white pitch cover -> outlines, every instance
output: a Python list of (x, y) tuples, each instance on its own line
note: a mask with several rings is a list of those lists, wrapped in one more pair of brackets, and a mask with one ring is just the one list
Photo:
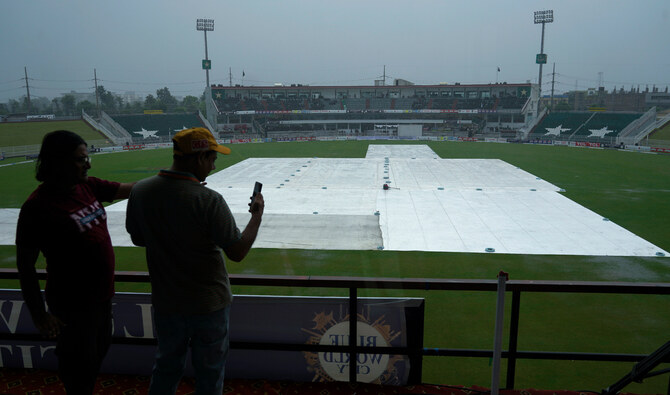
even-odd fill
[[(371, 145), (365, 158), (251, 158), (209, 176), (206, 185), (224, 196), (242, 230), (249, 218), (248, 205), (255, 181), (263, 182), (263, 193), (266, 205), (264, 219), (254, 248), (274, 248), (459, 252), (559, 255), (626, 256), (656, 256), (669, 253), (563, 196), (561, 189), (499, 159), (441, 159), (426, 145)], [(110, 232), (114, 246), (132, 246), (124, 225), (126, 201), (122, 201), (107, 207)], [(13, 244), (18, 209), (0, 210), (0, 226), (8, 237), (0, 238), (2, 244)], [(218, 160), (225, 164), (225, 155)]]

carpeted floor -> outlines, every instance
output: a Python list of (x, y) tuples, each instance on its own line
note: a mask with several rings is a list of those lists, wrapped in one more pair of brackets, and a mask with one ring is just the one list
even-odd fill
[[(291, 394), (312, 395), (335, 395), (368, 394), (380, 395), (403, 394), (433, 394), (444, 395), (448, 394), (463, 395), (478, 394), (477, 390), (461, 390), (429, 385), (398, 387), (366, 384), (332, 383), (300, 383), (257, 380), (242, 380), (237, 379), (225, 381), (223, 394), (238, 395), (287, 395)], [(15, 395), (64, 395), (65, 391), (56, 373), (52, 371), (25, 369), (4, 369), (0, 370), (0, 395), (10, 394)], [(95, 395), (139, 395), (148, 393), (149, 377), (144, 376), (112, 375), (107, 374), (99, 377), (94, 391)], [(190, 378), (184, 378), (179, 385), (177, 395), (194, 394), (194, 380)], [(486, 392), (483, 388), (479, 391)]]
[[(246, 380), (235, 379), (226, 381), (223, 394), (230, 395), (355, 395), (363, 394), (380, 395), (424, 394), (443, 395), (476, 395), (489, 393), (488, 389), (479, 387), (469, 388), (442, 386), (425, 384), (421, 385), (400, 387), (369, 384), (353, 384), (337, 382), (329, 383), (302, 383), (256, 380)], [(65, 391), (56, 373), (51, 371), (28, 369), (15, 369), (1, 368), (0, 373), (0, 395), (64, 395)], [(99, 376), (94, 394), (99, 395), (139, 395), (148, 393), (149, 377), (143, 376), (117, 375), (107, 374)], [(500, 391), (501, 395), (584, 395), (577, 392), (563, 391), (548, 391), (529, 389), (528, 390)], [(179, 385), (177, 395), (194, 394), (194, 380), (190, 378), (184, 378)]]

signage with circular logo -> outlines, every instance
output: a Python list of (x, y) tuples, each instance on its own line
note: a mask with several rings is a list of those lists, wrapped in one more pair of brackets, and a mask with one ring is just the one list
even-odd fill
[[(373, 353), (363, 353), (357, 354), (357, 381), (368, 383), (372, 382), (381, 376), (387, 369), (389, 361), (389, 354)], [(320, 364), (323, 369), (333, 380), (342, 381), (347, 381), (349, 377), (349, 353), (341, 352), (320, 352), (318, 355)], [(383, 335), (376, 329), (367, 323), (358, 321), (357, 324), (357, 345), (361, 346), (378, 347), (388, 347), (389, 345)], [(321, 338), (319, 344), (326, 345), (349, 345), (349, 322), (340, 322), (327, 330)]]

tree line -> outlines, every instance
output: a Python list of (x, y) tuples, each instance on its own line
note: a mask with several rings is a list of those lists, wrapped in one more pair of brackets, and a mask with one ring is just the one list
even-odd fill
[[(157, 90), (155, 95), (151, 94), (147, 95), (144, 100), (129, 102), (122, 97), (107, 90), (102, 86), (97, 86), (97, 93), (100, 110), (110, 114), (140, 114), (147, 110), (160, 110), (171, 113), (193, 113), (199, 111), (205, 113), (204, 94), (199, 97), (189, 95), (179, 100), (172, 95), (167, 87), (162, 88)], [(82, 110), (93, 116), (97, 115), (97, 107), (95, 97), (92, 93), (92, 99), (77, 101), (74, 94), (65, 94), (60, 97), (52, 99), (42, 97), (32, 98), (29, 104), (26, 95), (19, 100), (11, 99), (6, 103), (0, 103), (0, 115), (28, 113), (32, 115), (45, 114), (53, 114), (57, 116), (76, 116), (81, 114)]]

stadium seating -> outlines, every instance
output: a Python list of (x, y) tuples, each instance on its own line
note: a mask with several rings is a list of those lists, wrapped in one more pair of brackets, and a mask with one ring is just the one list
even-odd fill
[(197, 114), (145, 114), (141, 115), (113, 115), (112, 119), (120, 125), (133, 136), (134, 140), (139, 141), (144, 141), (151, 140), (154, 135), (156, 139), (162, 136), (170, 136), (183, 129), (193, 127), (203, 127), (205, 126)]
[(632, 122), (641, 116), (642, 114), (594, 112), (589, 113), (571, 112), (558, 112), (547, 115), (538, 125), (528, 137), (531, 139), (549, 139), (571, 141), (582, 141), (614, 143), (619, 133), (623, 130)]
[(362, 111), (367, 109), (367, 105), (369, 105), (368, 99), (358, 98), (348, 98), (346, 99), (342, 99), (343, 106), (346, 106), (346, 108), (337, 108), (340, 109), (345, 109), (349, 111)]
[(412, 98), (397, 98), (399, 99), (395, 99), (395, 107), (394, 109), (402, 110), (406, 110), (414, 108), (413, 107), (414, 99)]
[(302, 98), (264, 98), (260, 100), (252, 98), (236, 98), (216, 99), (217, 106), (222, 113), (232, 113), (238, 111), (283, 111), (306, 110), (344, 110), (356, 112), (367, 111), (400, 110), (470, 110), (479, 109), (494, 110), (498, 108), (503, 109), (521, 109), (526, 102), (526, 98), (507, 97), (503, 98), (481, 98), (469, 99), (465, 98), (433, 97), (429, 98), (418, 96), (409, 98), (392, 98), (386, 97), (364, 98), (344, 98), (334, 99), (314, 98), (310, 99)]
[(374, 98), (370, 100), (368, 109), (375, 110), (380, 110), (391, 109), (391, 100), (393, 99), (387, 98)]
[(570, 136), (588, 120), (593, 114), (591, 113), (575, 113), (569, 112), (567, 113), (552, 113), (546, 116), (537, 126), (529, 136), (530, 139), (557, 139), (568, 140)]
[(528, 99), (529, 98), (523, 97), (502, 97), (496, 100), (498, 104), (495, 104), (496, 108), (501, 109), (518, 109), (522, 108)]
[(636, 119), (640, 117), (640, 114), (616, 113), (595, 113), (593, 117), (587, 122), (585, 126), (576, 132), (573, 137), (574, 140), (599, 142), (605, 139), (609, 139), (616, 138), (624, 128)]

